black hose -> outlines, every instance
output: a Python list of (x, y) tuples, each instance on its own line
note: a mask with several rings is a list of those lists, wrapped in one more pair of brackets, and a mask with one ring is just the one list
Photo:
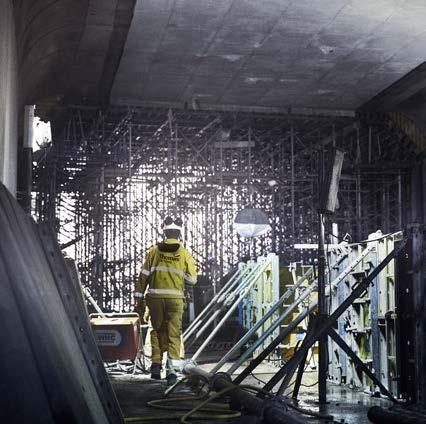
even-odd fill
[(386, 409), (376, 406), (373, 407), (368, 410), (368, 418), (372, 423), (377, 424), (426, 424), (426, 418), (422, 419), (421, 418), (410, 415), (407, 410), (408, 414), (401, 412), (397, 412)]

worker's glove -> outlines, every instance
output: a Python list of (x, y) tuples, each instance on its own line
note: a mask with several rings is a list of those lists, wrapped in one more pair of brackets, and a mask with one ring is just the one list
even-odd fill
[(143, 322), (146, 324), (148, 324), (150, 317), (150, 312), (148, 306), (146, 306), (145, 309), (143, 316)]
[(187, 308), (188, 304), (192, 303), (193, 297), (193, 288), (190, 286), (186, 286), (184, 292), (184, 297), (183, 301), (184, 305), (183, 306), (185, 311)]
[(142, 319), (144, 315), (146, 306), (146, 302), (144, 298), (142, 297), (138, 297), (140, 298), (136, 298), (135, 301), (134, 311), (139, 314), (140, 318)]

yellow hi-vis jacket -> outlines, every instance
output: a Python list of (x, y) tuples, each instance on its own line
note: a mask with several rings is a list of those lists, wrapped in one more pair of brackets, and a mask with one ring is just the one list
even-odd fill
[(154, 298), (184, 298), (184, 284), (196, 285), (197, 279), (195, 262), (192, 256), (177, 239), (166, 239), (164, 243), (159, 243), (151, 247), (148, 252), (141, 272), (135, 287), (135, 297), (143, 297), (145, 291), (148, 296)]

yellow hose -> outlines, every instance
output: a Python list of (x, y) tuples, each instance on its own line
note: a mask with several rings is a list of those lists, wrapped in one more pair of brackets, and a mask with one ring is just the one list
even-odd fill
[[(181, 417), (180, 422), (182, 424), (188, 424), (188, 423), (187, 419), (196, 412), (200, 410), (203, 410), (205, 405), (206, 405), (210, 402), (218, 397), (219, 397), (230, 391), (235, 390), (236, 387), (232, 386), (233, 387), (228, 387), (210, 396), (198, 405)], [(235, 414), (231, 417), (234, 418), (241, 416), (240, 412), (235, 411)]]
[[(234, 411), (222, 408), (218, 405), (217, 407), (206, 407), (207, 404), (229, 392), (238, 389), (252, 390), (258, 393), (262, 393), (268, 396), (272, 396), (272, 394), (258, 387), (249, 385), (236, 386), (228, 387), (218, 392), (211, 395), (193, 396), (185, 396), (155, 400), (146, 403), (148, 406), (164, 410), (187, 411), (183, 416), (180, 414), (171, 414), (159, 416), (145, 416), (125, 418), (125, 423), (131, 423), (155, 421), (166, 420), (178, 420), (182, 424), (188, 424), (187, 419), (190, 417), (202, 420), (206, 419), (213, 420), (223, 420), (237, 418), (241, 416), (240, 411)], [(188, 411), (189, 408), (184, 406), (174, 406), (162, 405), (166, 403), (183, 402), (200, 400), (201, 401), (198, 405)], [(200, 412), (207, 412), (210, 414), (200, 414)]]
[[(158, 415), (138, 417), (125, 418), (125, 423), (137, 423), (158, 421), (163, 422), (172, 420), (177, 421), (182, 418), (182, 414), (170, 414), (166, 415)], [(233, 414), (197, 414), (193, 415), (193, 418), (199, 420), (224, 420), (234, 418), (238, 418), (241, 414), (236, 412), (232, 415)]]
[[(215, 393), (202, 402), (197, 406), (183, 416), (180, 420), (180, 424), (188, 424), (187, 418), (196, 412), (200, 410), (204, 410), (204, 406), (213, 400), (231, 391), (238, 389), (245, 389), (252, 390), (258, 392), (265, 393), (268, 395), (272, 395), (268, 392), (266, 392), (262, 389), (255, 386), (247, 385), (242, 385), (238, 386), (234, 386), (228, 387), (220, 391)], [(235, 411), (235, 415), (228, 417), (231, 418), (236, 418), (242, 415), (240, 412)]]

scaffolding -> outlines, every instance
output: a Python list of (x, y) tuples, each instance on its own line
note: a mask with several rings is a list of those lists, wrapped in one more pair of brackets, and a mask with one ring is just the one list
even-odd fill
[[(270, 252), (276, 252), (285, 263), (301, 261), (311, 263), (311, 253), (293, 248), (296, 243), (316, 243), (318, 176), (318, 149), (342, 148), (346, 154), (340, 187), (338, 211), (332, 220), (340, 238), (348, 233), (355, 242), (380, 228), (385, 232), (398, 231), (407, 220), (403, 206), (410, 201), (410, 170), (419, 156), (414, 144), (387, 118), (276, 115), (116, 107), (105, 112), (89, 109), (70, 109), (65, 119), (54, 128), (52, 143), (35, 154), (33, 214), (38, 221), (47, 222), (55, 229), (62, 245), (76, 261), (82, 280), (102, 309), (115, 312), (131, 310), (133, 283), (147, 249), (161, 238), (161, 221), (168, 215), (181, 216), (185, 223), (185, 244), (196, 258), (199, 272), (215, 283), (239, 262)], [(252, 241), (238, 237), (232, 226), (236, 213), (244, 207), (262, 208), (270, 218), (271, 232)]]

